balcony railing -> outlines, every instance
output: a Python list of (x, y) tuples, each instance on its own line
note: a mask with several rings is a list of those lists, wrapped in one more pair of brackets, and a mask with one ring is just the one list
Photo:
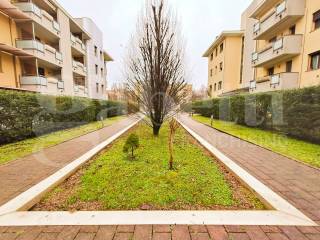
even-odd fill
[(48, 83), (47, 78), (46, 78), (42, 76), (22, 76), (21, 79), (21, 84), (24, 85), (34, 85), (47, 86)]
[(260, 79), (256, 80), (250, 82), (250, 87), (249, 87), (251, 92), (263, 92), (279, 90), (285, 90), (298, 88), (299, 86), (298, 79), (299, 81), (299, 73), (291, 72), (283, 72), (285, 73), (280, 73), (269, 76), (264, 77)]
[(265, 40), (269, 39), (273, 36), (278, 32), (280, 32), (286, 28), (290, 27), (293, 24), (301, 17), (305, 14), (305, 1), (297, 0), (283, 0), (279, 5), (275, 6), (273, 11), (267, 16), (263, 19), (258, 22), (254, 25), (253, 30), (254, 39), (259, 40), (265, 39)]
[(86, 49), (86, 48), (85, 44), (81, 41), (82, 40), (72, 34), (71, 35), (71, 39), (70, 37), (72, 47), (73, 47), (84, 54)]
[(86, 75), (87, 71), (87, 69), (84, 64), (75, 60), (73, 60), (73, 68), (75, 72), (81, 75)]
[(33, 3), (29, 2), (14, 2), (13, 4), (22, 11), (26, 13), (36, 22), (40, 24), (45, 28), (59, 36), (60, 33), (60, 24), (48, 13), (44, 10), (43, 10)]
[(61, 52), (58, 51), (54, 48), (48, 45), (42, 43), (36, 40), (16, 40), (16, 44), (17, 48), (20, 48), (27, 51), (31, 54), (46, 61), (57, 65), (61, 65), (63, 61), (63, 57)]
[(258, 52), (254, 52), (252, 55), (252, 62), (253, 66), (258, 67), (264, 66), (273, 65), (279, 62), (284, 61), (295, 56), (300, 54), (301, 53), (302, 43), (302, 35), (289, 35), (281, 38), (277, 40), (271, 44), (267, 46), (262, 50)]
[(87, 96), (88, 92), (88, 91), (87, 87), (83, 86), (84, 85), (79, 85), (75, 84), (74, 87), (74, 93), (78, 96)]
[(45, 45), (40, 42), (36, 40), (17, 40), (16, 43), (17, 48), (20, 48), (26, 50), (35, 50), (39, 51), (43, 53), (45, 52)]
[(57, 88), (60, 89), (64, 89), (64, 82), (62, 81), (58, 81), (57, 84)]

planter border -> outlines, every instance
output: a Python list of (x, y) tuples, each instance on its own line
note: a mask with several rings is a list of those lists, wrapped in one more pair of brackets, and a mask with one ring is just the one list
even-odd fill
[(17, 197), (0, 207), (0, 226), (51, 226), (58, 225), (62, 226), (75, 225), (128, 225), (180, 224), (233, 225), (270, 225), (293, 226), (317, 226), (317, 224), (310, 219), (288, 202), (258, 180), (209, 143), (196, 133), (179, 121), (183, 128), (192, 135), (195, 139), (215, 156), (241, 180), (245, 184), (256, 193), (269, 205), (276, 210), (258, 211), (162, 211), (107, 211), (87, 212), (83, 211), (75, 212), (28, 212), (27, 210), (31, 207), (48, 192), (75, 172), (85, 163), (95, 155), (139, 122), (142, 118), (116, 134), (94, 148), (73, 162)]

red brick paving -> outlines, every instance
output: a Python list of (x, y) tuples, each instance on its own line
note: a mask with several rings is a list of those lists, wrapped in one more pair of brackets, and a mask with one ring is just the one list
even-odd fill
[(186, 115), (182, 115), (180, 120), (191, 129), (242, 167), (262, 182), (291, 203), (315, 222), (320, 222), (320, 169), (313, 168), (270, 151), (216, 130), (210, 127), (195, 121)]
[(96, 226), (93, 228), (74, 227), (70, 226), (52, 228), (54, 227), (32, 227), (18, 228), (12, 227), (6, 228), (4, 232), (0, 233), (0, 240), (4, 240), (11, 239), (15, 240), (19, 239), (34, 240), (52, 239), (57, 240), (116, 240), (120, 239), (139, 240), (184, 240), (193, 239), (224, 240), (319, 240), (320, 232), (314, 227), (272, 227), (250, 226), (241, 226), (241, 232), (236, 228), (230, 228), (230, 226), (196, 226), (197, 232), (195, 232), (195, 227), (193, 226), (180, 225), (174, 226), (165, 226), (165, 232), (157, 232), (158, 226), (151, 226), (153, 225), (141, 226), (132, 226), (123, 228), (123, 226)]
[(71, 162), (90, 150), (95, 146), (104, 141), (137, 120), (136, 118), (132, 117), (113, 124), (102, 129), (49, 148), (4, 165), (0, 165), (0, 205), (1, 205), (23, 192)]

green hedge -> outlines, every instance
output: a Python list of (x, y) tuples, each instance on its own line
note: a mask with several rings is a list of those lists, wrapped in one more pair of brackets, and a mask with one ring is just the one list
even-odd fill
[(216, 119), (227, 121), (231, 121), (236, 123), (242, 125), (281, 132), (289, 136), (317, 143), (320, 143), (320, 86), (314, 87), (293, 90), (281, 91), (255, 94), (245, 94), (228, 97), (197, 102), (193, 103), (192, 109), (196, 113), (208, 117), (212, 116)]
[(109, 101), (102, 101), (76, 97), (57, 96), (51, 96), (39, 94), (4, 90), (0, 90), (0, 144), (9, 143), (41, 135), (55, 131), (73, 127), (81, 125), (106, 118), (124, 114), (125, 112), (125, 104)]

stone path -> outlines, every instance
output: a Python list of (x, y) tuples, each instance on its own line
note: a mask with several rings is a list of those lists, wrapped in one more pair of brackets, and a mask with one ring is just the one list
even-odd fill
[(260, 147), (216, 130), (210, 127), (193, 120), (188, 115), (183, 115), (180, 120), (187, 126), (198, 134), (208, 142), (214, 146), (262, 182), (280, 195), (300, 210), (316, 223), (320, 224), (320, 169), (316, 169), (290, 159)]
[(15, 161), (0, 166), (0, 206), (13, 198), (41, 181), (63, 167), (84, 154), (94, 147), (128, 126), (138, 119), (133, 116), (99, 130), (82, 136), (60, 144), (43, 150)]
[(156, 226), (141, 226), (81, 226), (83, 227), (74, 226), (60, 227), (62, 226), (39, 227), (20, 227), (0, 228), (0, 239), (3, 240), (320, 240), (320, 227), (274, 227), (242, 226), (182, 226), (172, 226), (166, 225)]

